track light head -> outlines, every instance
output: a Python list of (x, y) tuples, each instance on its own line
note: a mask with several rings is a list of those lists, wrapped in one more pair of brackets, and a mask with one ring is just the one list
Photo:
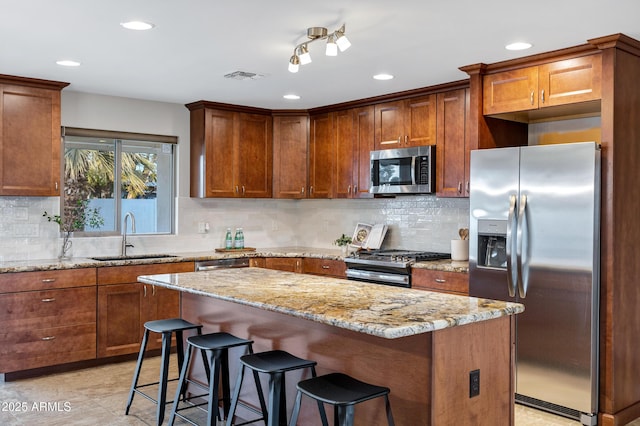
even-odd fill
[(337, 56), (338, 50), (343, 51), (347, 50), (351, 45), (345, 34), (345, 23), (338, 29), (329, 34), (325, 27), (311, 27), (307, 29), (307, 36), (309, 40), (299, 43), (294, 49), (293, 55), (290, 59), (289, 64), (289, 71), (294, 73), (299, 71), (299, 65), (305, 65), (311, 62), (311, 56), (309, 52), (308, 45), (318, 40), (326, 40), (326, 48), (325, 52), (326, 56)]
[(304, 44), (300, 46), (300, 50), (299, 59), (301, 65), (305, 65), (312, 62), (310, 52), (309, 54), (308, 48), (306, 44)]
[(299, 70), (299, 66), (300, 62), (298, 56), (294, 54), (291, 58), (289, 62), (288, 69), (289, 72), (293, 73), (297, 73)]
[(338, 47), (334, 40), (334, 36), (333, 34), (328, 36), (326, 47), (326, 56), (337, 56), (338, 51)]

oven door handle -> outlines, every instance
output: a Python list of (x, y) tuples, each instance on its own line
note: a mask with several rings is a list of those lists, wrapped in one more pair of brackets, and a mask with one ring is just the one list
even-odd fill
[(389, 283), (402, 286), (409, 287), (409, 275), (395, 274), (387, 274), (379, 272), (360, 270), (347, 269), (346, 272), (347, 278), (353, 279), (373, 282), (378, 283)]

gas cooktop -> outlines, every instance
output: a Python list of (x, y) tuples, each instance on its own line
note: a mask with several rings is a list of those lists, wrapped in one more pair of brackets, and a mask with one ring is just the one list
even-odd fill
[(392, 249), (388, 250), (362, 251), (352, 253), (349, 257), (344, 260), (348, 262), (356, 260), (359, 263), (368, 263), (368, 264), (397, 262), (398, 263), (412, 263), (418, 261), (424, 261), (446, 259), (450, 259), (450, 253), (445, 253)]

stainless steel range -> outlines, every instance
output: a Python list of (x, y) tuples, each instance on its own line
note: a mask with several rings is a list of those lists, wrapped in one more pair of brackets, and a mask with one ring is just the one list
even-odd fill
[(346, 274), (348, 279), (373, 283), (403, 287), (411, 287), (411, 265), (418, 261), (425, 261), (451, 258), (449, 253), (426, 252), (405, 250), (376, 250), (374, 251), (362, 251), (353, 253), (344, 259), (347, 267)]

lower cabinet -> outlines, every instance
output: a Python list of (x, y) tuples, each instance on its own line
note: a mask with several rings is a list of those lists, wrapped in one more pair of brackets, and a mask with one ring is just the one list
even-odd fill
[(411, 273), (412, 277), (412, 288), (463, 295), (468, 296), (469, 290), (468, 277), (468, 273), (442, 271), (417, 268), (413, 268)]
[(85, 269), (0, 274), (0, 360), (0, 374), (86, 360), (95, 359), (96, 353), (96, 271), (92, 268)]
[(282, 257), (269, 257), (265, 259), (265, 268), (283, 271), (302, 273), (302, 258)]
[[(184, 262), (175, 264), (138, 265), (98, 268), (98, 300), (97, 309), (98, 317), (97, 340), (97, 354), (98, 358), (135, 353), (139, 350), (144, 330), (144, 323), (153, 320), (180, 317), (180, 292), (137, 282), (137, 276), (142, 275), (187, 272), (194, 272), (194, 262)], [(159, 349), (161, 344), (161, 336), (152, 333), (153, 339), (148, 342), (148, 349)]]

